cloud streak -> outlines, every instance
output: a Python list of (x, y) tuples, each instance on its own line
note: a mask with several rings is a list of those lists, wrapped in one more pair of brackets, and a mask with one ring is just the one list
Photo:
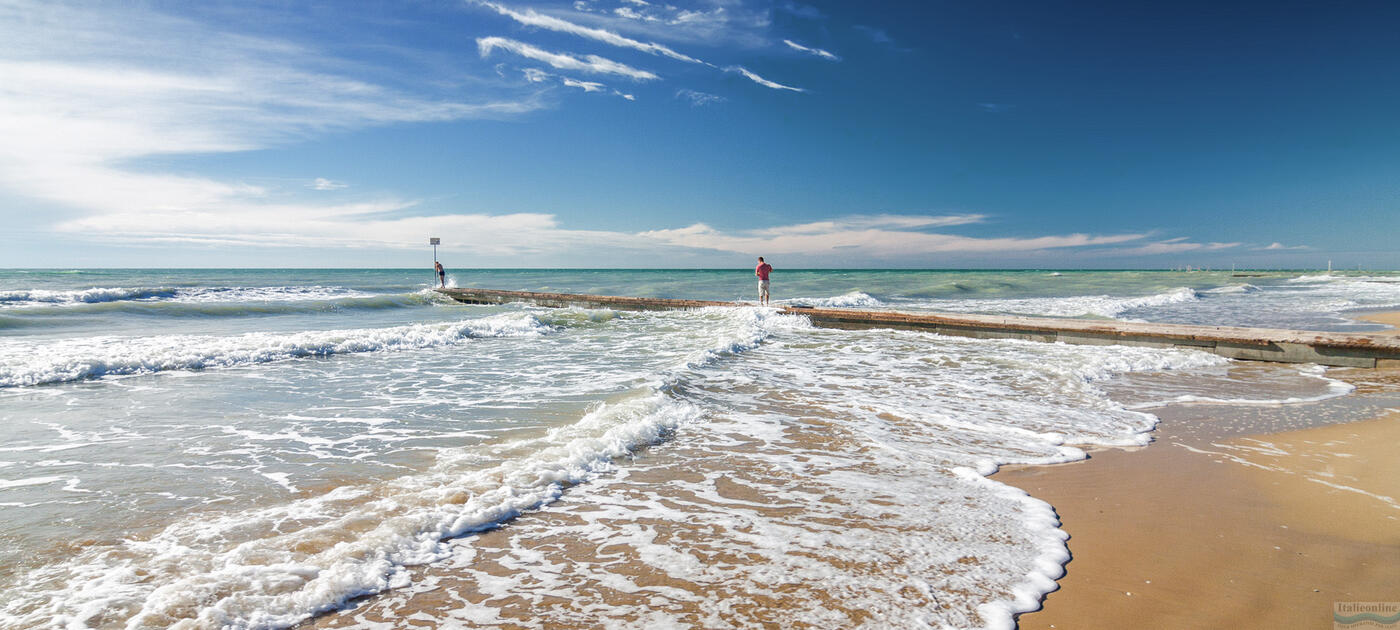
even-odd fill
[(721, 96), (697, 91), (689, 89), (680, 89), (675, 92), (675, 98), (682, 99), (690, 102), (692, 106), (698, 107), (722, 103), (728, 100)]
[[(10, 8), (28, 19), (0, 21), (0, 92), (0, 189), (19, 196), (50, 202), (92, 214), (234, 212), (235, 208), (271, 207), (274, 198), (287, 193), (262, 186), (195, 175), (167, 173), (127, 166), (132, 161), (151, 156), (221, 153), (267, 148), (298, 141), (313, 135), (397, 123), (437, 122), (473, 118), (506, 118), (542, 107), (534, 98), (466, 103), (392, 88), (326, 69), (350, 66), (320, 52), (282, 41), (222, 32), (194, 22), (121, 6), (81, 10), (58, 4), (18, 2)], [(335, 189), (337, 182), (317, 180), (311, 189)], [(307, 212), (319, 211), (315, 203), (303, 206)]]
[(789, 47), (800, 52), (809, 54), (832, 61), (841, 61), (840, 57), (828, 51), (822, 49), (809, 47), (800, 44), (788, 39), (784, 39), (783, 43)]
[(1143, 234), (1096, 236), (1077, 234), (1023, 238), (979, 238), (924, 231), (917, 229), (979, 223), (985, 218), (981, 215), (918, 216), (884, 215), (866, 216), (858, 215), (826, 221), (773, 227), (753, 230), (725, 231), (700, 223), (681, 228), (647, 231), (639, 236), (680, 247), (752, 254), (823, 256), (838, 251), (845, 257), (864, 257), (877, 260), (912, 259), (938, 254), (997, 253), (1024, 253), (1044, 250), (1112, 245), (1143, 239)]
[(569, 54), (546, 51), (526, 43), (500, 37), (485, 37), (476, 39), (480, 55), (484, 58), (499, 49), (530, 59), (547, 64), (557, 69), (577, 71), (594, 74), (611, 74), (641, 81), (659, 79), (658, 75), (648, 71), (637, 69), (627, 65), (595, 55), (586, 55), (580, 59)]
[(794, 87), (780, 84), (764, 78), (757, 74), (741, 66), (731, 66), (724, 69), (728, 72), (733, 72), (738, 73), (758, 84), (772, 89), (792, 91), (802, 93), (807, 91), (802, 88)]
[(484, 2), (475, 3), (490, 9), (523, 25), (542, 29), (571, 34), (618, 47), (627, 48), (654, 55), (660, 55), (688, 63), (703, 64), (704, 62), (676, 51), (666, 46), (652, 42), (642, 42), (607, 30), (586, 26), (551, 16), (542, 14), (532, 9), (517, 11), (496, 3)]

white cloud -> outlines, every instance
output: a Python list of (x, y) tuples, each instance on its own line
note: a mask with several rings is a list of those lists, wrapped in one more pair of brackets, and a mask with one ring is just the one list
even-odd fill
[[(571, 34), (616, 46), (664, 56), (691, 63), (704, 63), (699, 60), (675, 51), (668, 47), (652, 42), (641, 42), (604, 29), (589, 27), (551, 16), (538, 13), (534, 10), (516, 11), (499, 4), (479, 1), (480, 5), (491, 9), (502, 15), (510, 18), (523, 25)], [(624, 8), (618, 10), (631, 12), (633, 10)], [(642, 17), (638, 15), (633, 20)]]
[(339, 190), (347, 187), (348, 185), (344, 183), (324, 178), (316, 178), (313, 182), (311, 186), (314, 190), (322, 191)]
[(399, 216), (414, 211), (414, 201), (387, 200), (376, 202), (316, 207), (270, 204), (213, 209), (108, 213), (62, 222), (59, 230), (102, 240), (143, 243), (160, 242), (258, 247), (351, 247), (407, 250), (419, 247), (424, 233), (471, 240), (473, 254), (485, 260), (504, 260), (538, 253), (587, 261), (602, 252), (625, 251), (659, 257), (685, 257), (692, 260), (725, 260), (736, 254), (783, 256), (820, 263), (838, 254), (845, 261), (891, 262), (928, 260), (932, 257), (967, 255), (1044, 255), (1051, 250), (1094, 248), (1141, 240), (1144, 234), (1099, 235), (1073, 234), (1018, 238), (976, 238), (928, 231), (933, 228), (982, 222), (982, 215), (856, 215), (821, 221), (743, 230), (721, 230), (702, 223), (676, 228), (634, 232), (576, 229), (562, 227), (553, 215), (536, 213)]
[(1189, 241), (1188, 237), (1179, 237), (1145, 244), (1136, 247), (1112, 249), (1101, 253), (1107, 256), (1146, 256), (1179, 253), (1193, 251), (1209, 252), (1238, 247), (1243, 243), (1235, 242), (1218, 242), (1200, 243)]
[(795, 50), (820, 57), (821, 58), (833, 61), (840, 61), (840, 57), (828, 51), (822, 49), (809, 47), (800, 44), (788, 39), (784, 39), (783, 43)]
[(610, 74), (622, 76), (637, 80), (653, 80), (659, 78), (656, 74), (644, 70), (640, 70), (596, 55), (586, 55), (582, 59), (568, 54), (550, 52), (522, 42), (499, 37), (485, 37), (476, 39), (481, 57), (488, 57), (493, 50), (500, 49), (531, 59), (545, 63), (557, 69), (578, 71), (596, 74)]
[(614, 14), (627, 19), (646, 21), (657, 21), (660, 19), (653, 16), (640, 13), (628, 7), (619, 7), (614, 10)]
[(256, 208), (271, 203), (281, 192), (239, 181), (222, 181), (197, 175), (164, 173), (130, 165), (141, 157), (245, 151), (298, 141), (314, 134), (394, 123), (506, 117), (539, 108), (535, 100), (466, 103), (422, 95), (361, 80), (349, 74), (350, 64), (290, 43), (222, 32), (201, 24), (118, 5), (95, 5), (85, 10), (59, 4), (11, 2), (7, 9), (26, 18), (0, 21), (0, 103), (0, 190), (97, 214), (231, 212), (240, 207)]
[(978, 238), (921, 231), (911, 229), (974, 223), (984, 218), (980, 215), (920, 216), (879, 215), (846, 217), (834, 220), (751, 230), (723, 231), (701, 223), (681, 228), (643, 232), (641, 236), (680, 247), (707, 249), (749, 254), (822, 256), (839, 249), (844, 257), (856, 256), (882, 260), (923, 257), (932, 254), (963, 253), (1022, 253), (1043, 250), (1109, 245), (1140, 240), (1141, 234), (1098, 236), (1078, 234), (1024, 238)]
[(726, 102), (727, 99), (721, 96), (697, 91), (689, 89), (678, 89), (675, 94), (676, 98), (690, 101), (692, 105), (697, 107)]
[(773, 89), (793, 91), (801, 93), (807, 91), (801, 88), (793, 87), (781, 84), (768, 80), (741, 66), (731, 66), (724, 69), (727, 71), (739, 73), (757, 84)]
[(1274, 251), (1297, 250), (1306, 250), (1311, 248), (1305, 245), (1286, 246), (1280, 242), (1274, 242), (1266, 246), (1255, 249), (1259, 251)]
[(587, 92), (603, 92), (608, 91), (612, 94), (630, 101), (635, 101), (635, 96), (613, 89), (609, 90), (608, 86), (602, 83), (585, 81), (557, 75), (535, 68), (526, 68), (522, 72), (529, 83), (546, 83), (555, 81), (567, 87), (579, 88)]
[(582, 89), (586, 92), (598, 92), (607, 89), (604, 84), (593, 82), (580, 81), (566, 77), (562, 79), (562, 83), (566, 86), (575, 87)]

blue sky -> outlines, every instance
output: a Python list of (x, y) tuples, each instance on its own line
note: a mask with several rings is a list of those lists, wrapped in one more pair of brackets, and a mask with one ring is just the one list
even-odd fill
[(1323, 267), (1400, 268), (1400, 37), (1400, 3), (1234, 3), (852, 2), (585, 0), (574, 2), (82, 2), (0, 2), (0, 264), (9, 267), (416, 266), (429, 256), (428, 236), (442, 237), (441, 256), (450, 267), (725, 267), (764, 255), (781, 267)]

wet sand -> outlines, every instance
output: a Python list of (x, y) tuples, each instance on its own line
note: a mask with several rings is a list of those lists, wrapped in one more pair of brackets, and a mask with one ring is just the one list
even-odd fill
[(1394, 328), (1379, 332), (1394, 334), (1400, 334), (1400, 311), (1395, 312), (1387, 312), (1366, 314), (1358, 317), (1361, 320), (1390, 325)]
[[(436, 627), (562, 628), (686, 626), (693, 627), (910, 627), (870, 603), (896, 601), (902, 609), (938, 610), (958, 628), (984, 625), (978, 611), (961, 603), (978, 597), (963, 574), (979, 562), (976, 553), (952, 553), (926, 564), (900, 542), (923, 537), (919, 523), (904, 518), (939, 506), (903, 502), (898, 496), (841, 496), (806, 473), (773, 466), (774, 461), (797, 463), (831, 457), (847, 448), (840, 420), (820, 419), (820, 409), (797, 399), (784, 401), (784, 415), (804, 420), (784, 426), (793, 448), (776, 458), (757, 436), (728, 432), (719, 417), (706, 424), (720, 433), (698, 441), (682, 437), (631, 462), (622, 476), (589, 484), (587, 501), (570, 496), (471, 538), (443, 562), (411, 569), (413, 585), (372, 597), (302, 624), (301, 628)], [(1148, 448), (1096, 450), (1087, 462), (1004, 469), (992, 479), (1017, 486), (1057, 507), (1074, 558), (1041, 612), (1020, 616), (1021, 628), (1326, 628), (1334, 601), (1400, 601), (1400, 471), (1393, 456), (1400, 429), (1400, 391), (1400, 370), (1333, 370), (1358, 386), (1354, 395), (1316, 403), (1247, 406), (1181, 405), (1151, 411), (1164, 418)], [(909, 575), (926, 588), (894, 588), (890, 575)], [(871, 469), (873, 478), (894, 481), (887, 471)]]
[[(1152, 445), (1138, 450), (1096, 450), (1089, 460), (1056, 466), (1004, 469), (993, 478), (1014, 485), (1056, 506), (1073, 557), (1057, 590), (1046, 597), (1041, 611), (1020, 616), (1019, 628), (1329, 628), (1333, 601), (1400, 601), (1400, 459), (1395, 456), (1400, 440), (1400, 409), (1394, 408), (1397, 373), (1360, 369), (1337, 374), (1356, 381), (1357, 393), (1336, 402), (1257, 409), (1223, 406), (1183, 406), (1154, 410), (1163, 420)], [(1269, 413), (1317, 420), (1359, 400), (1373, 402), (1372, 420), (1277, 432), (1251, 432), (1269, 424)], [(1258, 422), (1239, 422), (1230, 415), (1257, 415)]]

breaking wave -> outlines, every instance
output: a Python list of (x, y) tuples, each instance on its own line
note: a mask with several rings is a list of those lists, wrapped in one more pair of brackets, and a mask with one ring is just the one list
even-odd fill
[(110, 376), (144, 374), (177, 370), (197, 370), (266, 363), (288, 359), (383, 351), (420, 349), (454, 344), (477, 337), (515, 337), (545, 334), (552, 327), (531, 314), (517, 313), (450, 323), (408, 325), (376, 329), (357, 329), (279, 333), (251, 333), (235, 336), (176, 335), (156, 337), (91, 337), (57, 341), (48, 345), (43, 353), (34, 353), (32, 344), (0, 342), (0, 387), (17, 387), (85, 380)]
[(781, 301), (786, 305), (803, 307), (824, 308), (876, 308), (885, 306), (884, 302), (866, 293), (858, 291), (853, 291), (843, 295), (823, 298), (799, 298)]

